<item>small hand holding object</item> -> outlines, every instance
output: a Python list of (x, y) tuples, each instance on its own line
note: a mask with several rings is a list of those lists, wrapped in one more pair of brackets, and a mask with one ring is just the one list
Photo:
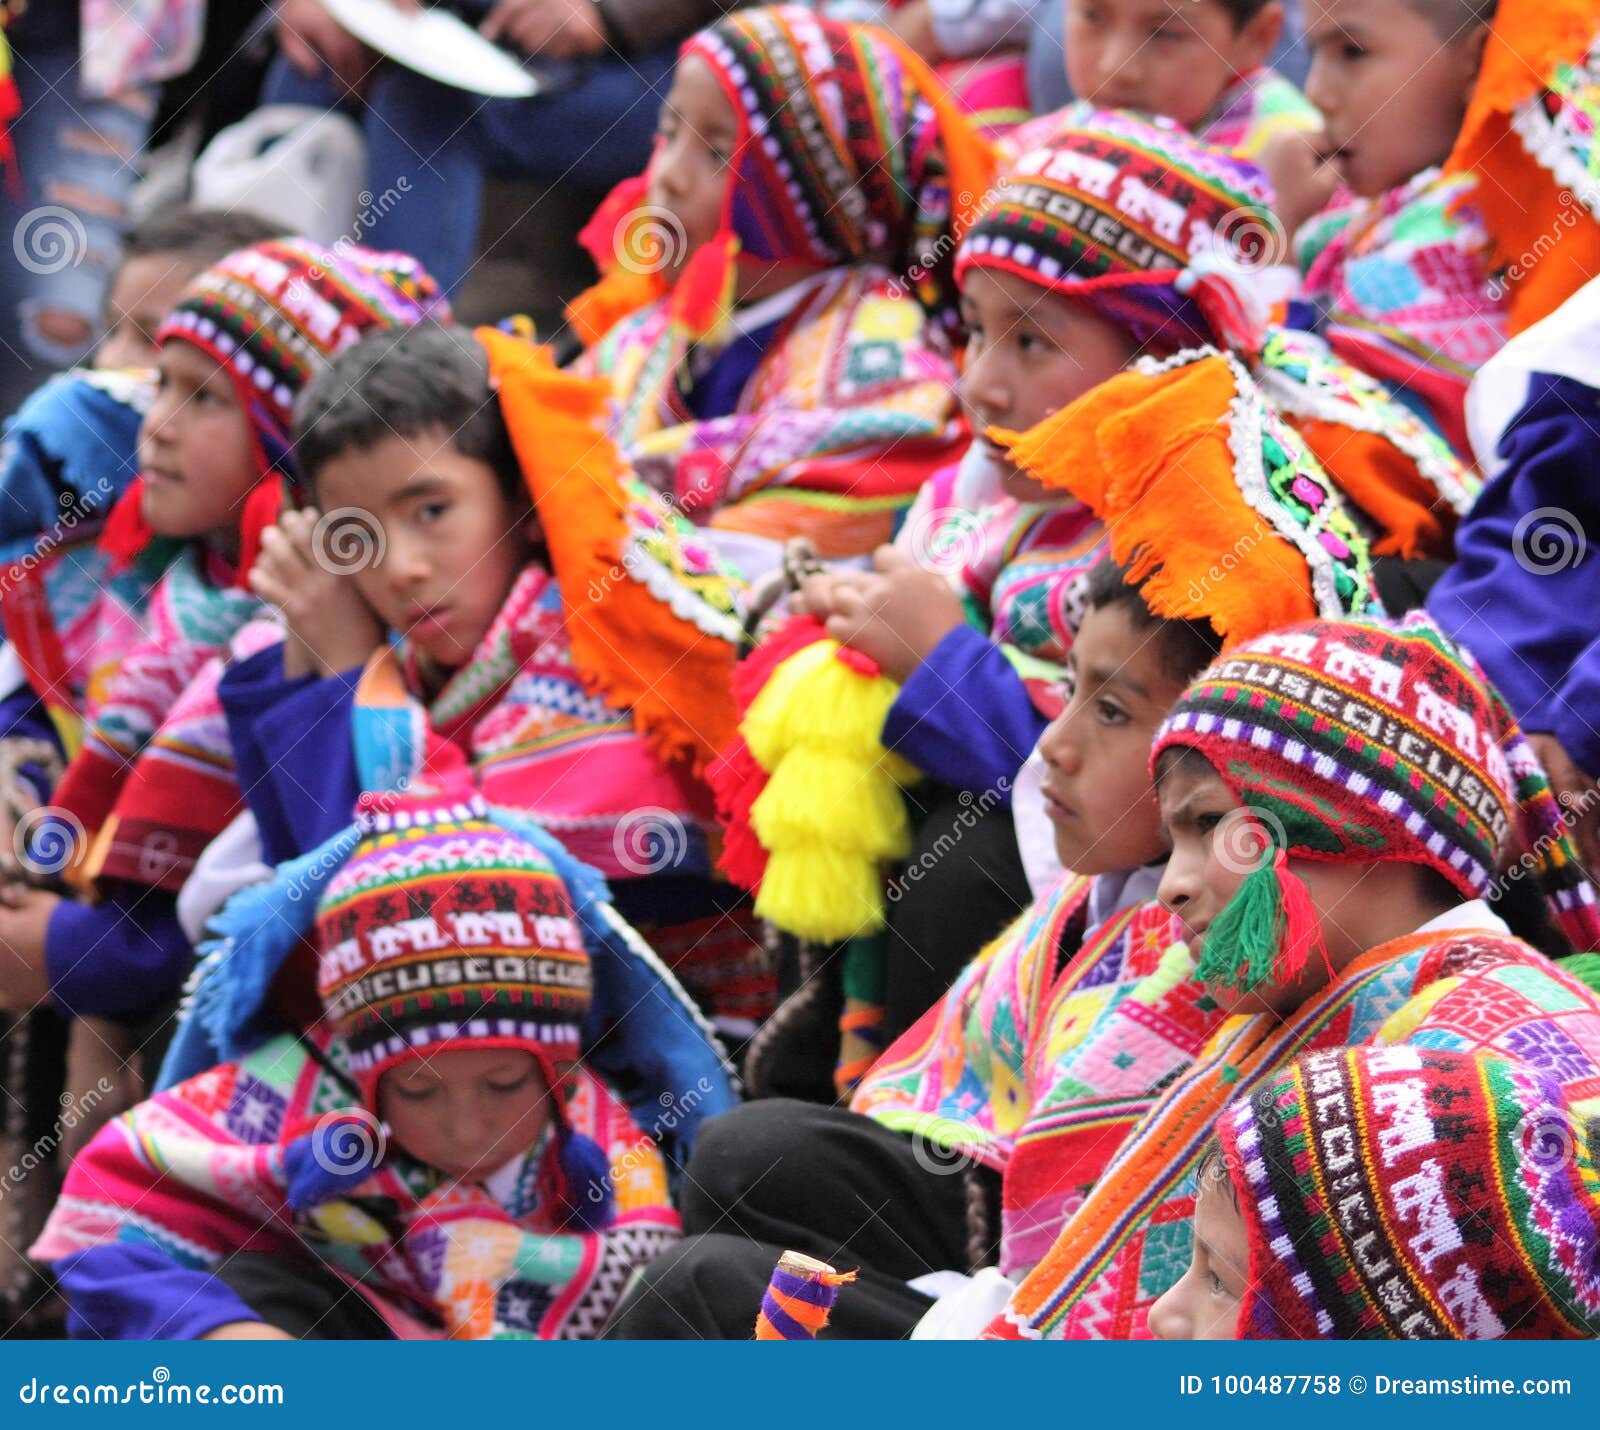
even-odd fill
[(825, 622), (837, 609), (841, 593), (849, 589), (863, 591), (877, 580), (874, 573), (852, 568), (820, 572), (805, 579), (791, 599), (790, 610), (795, 614), (808, 615)]
[(480, 27), (480, 34), (492, 41), (508, 41), (528, 55), (566, 58), (604, 53), (610, 46), (599, 9), (593, 0), (500, 0)]
[(261, 552), (248, 577), (251, 590), (282, 612), (288, 632), (284, 661), (286, 678), (312, 673), (328, 676), (361, 665), (384, 640), (384, 625), (360, 592), (352, 575), (341, 572), (328, 552), (319, 553), (317, 527), (321, 515), (313, 507), (285, 512), (276, 525), (263, 533)]
[(846, 587), (839, 592), (835, 612), (826, 621), (827, 634), (875, 661), (886, 674), (902, 682), (914, 673), (950, 631), (966, 623), (964, 604), (941, 576), (917, 566), (908, 554), (886, 545), (874, 554), (875, 575), (862, 587)]
[[(292, 66), (306, 76), (317, 77), (326, 67), (347, 91), (359, 95), (365, 91), (378, 64), (377, 56), (336, 21), (321, 0), (280, 0), (275, 18), (279, 48)], [(420, 0), (391, 0), (398, 10), (410, 12), (421, 8)]]

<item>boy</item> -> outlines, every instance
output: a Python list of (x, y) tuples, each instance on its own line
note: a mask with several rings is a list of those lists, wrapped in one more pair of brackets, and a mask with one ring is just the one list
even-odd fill
[(730, 682), (741, 592), (686, 524), (629, 477), (603, 432), (603, 385), (554, 371), (544, 351), (501, 334), (428, 327), (353, 348), (307, 391), (296, 418), (296, 453), (315, 507), (289, 513), (265, 536), (251, 585), (284, 614), (288, 637), (232, 665), (218, 686), (243, 783), (270, 863), (312, 848), (331, 832), (328, 812), (363, 789), (395, 787), (426, 769), (443, 743), (465, 754), (486, 797), (535, 816), (575, 853), (619, 881), (618, 901), (630, 917), (653, 924), (697, 925), (690, 979), (718, 1014), (736, 1020), (762, 1013), (756, 947), (723, 886), (708, 885), (707, 798), (696, 772), (731, 717)]
[(199, 209), (183, 206), (165, 209), (123, 233), (120, 262), (106, 294), (104, 332), (92, 358), (94, 368), (152, 368), (157, 362), (157, 336), (166, 318), (191, 282), (205, 269), (234, 252), (280, 235), (271, 222), (246, 212)]
[[(1284, 33), (1285, 6), (1277, 0), (1072, 0), (1065, 6), (1063, 34), (1067, 75), (1078, 102), (1092, 108), (1130, 110), (1175, 121), (1207, 143), (1255, 159), (1276, 140), (1318, 129), (1318, 112), (1292, 83), (1268, 68), (1268, 59)], [(1024, 153), (1063, 116), (1046, 113), (1002, 139), (1007, 154)]]
[(1188, 1271), (1150, 1309), (1151, 1332), (1162, 1339), (1408, 1339), (1593, 1338), (1600, 1327), (1600, 1288), (1594, 1264), (1600, 1245), (1600, 1212), (1587, 1122), (1549, 1073), (1494, 1056), (1402, 1046), (1330, 1050), (1301, 1057), (1278, 1078), (1228, 1107), (1197, 1170), (1192, 1259)]
[(1577, 947), (1590, 947), (1600, 931), (1592, 890), (1577, 869), (1546, 782), (1514, 722), (1468, 658), (1421, 618), (1405, 622), (1320, 622), (1279, 631), (1236, 647), (1190, 687), (1165, 722), (1152, 750), (1158, 793), (1172, 850), (1159, 892), (1197, 956), (1193, 977), (1232, 1015), (1147, 1108), (1075, 1205), (1055, 1242), (990, 1328), (998, 1336), (1136, 1337), (1145, 1333), (1150, 1304), (1171, 1280), (1173, 1230), (1190, 1212), (1194, 1163), (1225, 1104), (1276, 1074), (1292, 1055), (1330, 1045), (1400, 1042), (1495, 1053), (1550, 1071), (1574, 1099), (1600, 1093), (1600, 1005), (1589, 990), (1511, 934), (1483, 900), (1514, 837), (1530, 851), (1524, 869), (1540, 878), (1558, 926)]
[(693, 37), (684, 45), (662, 113), (658, 146), (648, 170), (607, 199), (584, 234), (603, 280), (571, 306), (573, 327), (588, 347), (581, 365), (614, 385), (618, 445), (695, 521), (731, 534), (753, 579), (776, 563), (780, 541), (804, 534), (825, 557), (862, 555), (886, 540), (923, 479), (962, 446), (967, 435), (952, 398), (956, 296), (951, 273), (956, 241), (993, 176), (990, 150), (925, 65), (883, 30), (825, 20), (803, 5), (739, 10)]
[(70, 1332), (83, 1338), (548, 1338), (594, 1335), (629, 1274), (677, 1236), (660, 1148), (637, 1130), (621, 1098), (581, 1061), (580, 1027), (591, 998), (589, 941), (597, 933), (547, 855), (490, 818), (475, 795), (419, 789), (413, 797), (365, 800), (353, 853), (328, 884), (317, 910), (318, 988), (324, 1016), (307, 1034), (284, 1034), (141, 1105), (107, 1128), (72, 1167), (53, 1217), (31, 1255), (52, 1264), (70, 1306)]
[[(190, 953), (174, 912), (175, 894), (200, 850), (233, 816), (225, 741), (186, 688), (263, 607), (242, 585), (260, 538), (282, 499), (289, 405), (298, 386), (367, 328), (413, 322), (438, 308), (433, 280), (403, 257), (351, 249), (341, 255), (293, 240), (243, 249), (207, 269), (161, 327), (158, 390), (138, 436), (141, 475), (117, 501), (99, 542), (114, 564), (143, 571), (149, 600), (129, 611), (120, 585), (107, 585), (84, 644), (66, 648), (46, 609), (12, 636), (37, 701), (10, 730), (56, 744), (81, 725), (83, 743), (49, 798), (59, 844), (26, 845), (18, 853), (33, 873), (71, 874), (99, 895), (94, 903), (35, 888), (14, 890), (0, 913), (0, 936), (13, 952), (0, 977), (0, 1007), (27, 1007), (48, 995), (69, 1014), (138, 1019), (178, 992)], [(85, 674), (115, 667), (104, 687), (90, 686)], [(76, 691), (85, 691), (83, 712), (72, 707)]]
[[(1567, 54), (1552, 53), (1552, 36), (1582, 42), (1593, 34), (1594, 18), (1582, 5), (1549, 7), (1537, 0), (1451, 0), (1308, 0), (1306, 42), (1313, 57), (1306, 90), (1326, 119), (1323, 136), (1280, 151), (1273, 164), (1281, 219), (1293, 235), (1304, 297), (1317, 305), (1325, 333), (1335, 349), (1410, 397), (1458, 450), (1467, 450), (1462, 407), (1469, 379), (1514, 330), (1537, 320), (1589, 275), (1582, 262), (1595, 251), (1596, 229), (1591, 213), (1574, 201), (1562, 142), (1537, 142), (1525, 122), (1517, 136), (1497, 129), (1508, 94), (1518, 100), (1518, 115), (1538, 126), (1562, 103), (1542, 90), (1522, 101)], [(1314, 160), (1336, 173), (1347, 191), (1318, 213), (1317, 195), (1326, 178), (1312, 169)], [(1552, 237), (1565, 240), (1550, 264), (1537, 261)], [(1535, 258), (1520, 243), (1546, 234)], [(1549, 216), (1547, 223), (1531, 228), (1527, 209)], [(1552, 174), (1570, 187), (1555, 192)]]

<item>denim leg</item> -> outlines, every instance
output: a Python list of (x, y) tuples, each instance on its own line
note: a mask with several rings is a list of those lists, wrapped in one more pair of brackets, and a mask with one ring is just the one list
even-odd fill
[(22, 195), (0, 194), (0, 209), (11, 250), (0, 267), (0, 413), (8, 413), (52, 371), (86, 358), (100, 335), (105, 291), (117, 265), (128, 196), (137, 177), (136, 164), (153, 115), (154, 95), (144, 90), (106, 99), (85, 100), (75, 91), (76, 48), (41, 48), (26, 44), (23, 31), (13, 63), (24, 111), (12, 129), (22, 186)]

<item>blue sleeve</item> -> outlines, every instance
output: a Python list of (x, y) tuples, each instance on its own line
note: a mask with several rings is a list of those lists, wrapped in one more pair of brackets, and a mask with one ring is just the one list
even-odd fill
[(359, 792), (351, 713), (361, 672), (358, 668), (330, 677), (284, 678), (281, 643), (229, 666), (219, 686), (243, 795), (259, 826), (265, 862), (276, 865), (317, 846), (347, 826)]
[(1009, 803), (1013, 780), (1048, 723), (1035, 706), (1022, 679), (997, 645), (969, 626), (951, 630), (903, 686), (885, 720), (882, 732), (883, 745), (913, 762), (929, 776), (950, 787), (978, 794), (1000, 790)]
[(218, 1278), (205, 1271), (182, 1267), (150, 1243), (112, 1243), (77, 1252), (56, 1262), (52, 1268), (68, 1305), (68, 1337), (83, 1340), (194, 1340), (228, 1323), (263, 1320)]
[[(1540, 374), (1530, 380), (1528, 401), (1506, 430), (1498, 450), (1507, 465), (1483, 490), (1456, 535), (1457, 558), (1429, 594), (1428, 611), (1445, 631), (1474, 652), (1526, 730), (1554, 732), (1556, 695), (1577, 663), (1598, 659), (1592, 644), (1595, 603), (1600, 593), (1600, 555), (1587, 542), (1584, 533), (1600, 532), (1600, 485), (1594, 481), (1595, 453), (1600, 447), (1600, 392), (1574, 380)], [(1600, 773), (1600, 766), (1590, 762), (1597, 742), (1592, 732), (1584, 743), (1590, 760), (1571, 747), (1568, 753), (1590, 773)]]
[(1570, 673), (1556, 696), (1546, 705), (1544, 730), (1554, 735), (1568, 755), (1579, 768), (1594, 777), (1600, 772), (1600, 638), (1588, 644), (1573, 662)]
[(68, 1017), (95, 1016), (132, 1021), (177, 998), (192, 963), (192, 948), (176, 917), (176, 893), (131, 885), (114, 885), (105, 900), (92, 906), (64, 897), (52, 912), (46, 930), (45, 963), (53, 1001)]

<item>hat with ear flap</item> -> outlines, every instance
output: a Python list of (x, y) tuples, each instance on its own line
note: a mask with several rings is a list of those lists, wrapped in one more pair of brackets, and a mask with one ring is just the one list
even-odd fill
[(1600, 913), (1548, 780), (1516, 722), (1475, 660), (1420, 613), (1401, 620), (1316, 621), (1271, 633), (1232, 648), (1189, 686), (1161, 727), (1152, 748), (1152, 768), (1166, 750), (1185, 746), (1201, 753), (1265, 835), (1261, 859), (1208, 929), (1196, 974), (1202, 981), (1247, 989), (1292, 981), (1322, 941), (1306, 884), (1286, 866), (1289, 858), (1345, 863), (1405, 862), (1431, 868), (1467, 901), (1485, 896), (1513, 851), (1520, 851), (1515, 874), (1536, 879), (1556, 924), (1576, 952), (1600, 949)]

